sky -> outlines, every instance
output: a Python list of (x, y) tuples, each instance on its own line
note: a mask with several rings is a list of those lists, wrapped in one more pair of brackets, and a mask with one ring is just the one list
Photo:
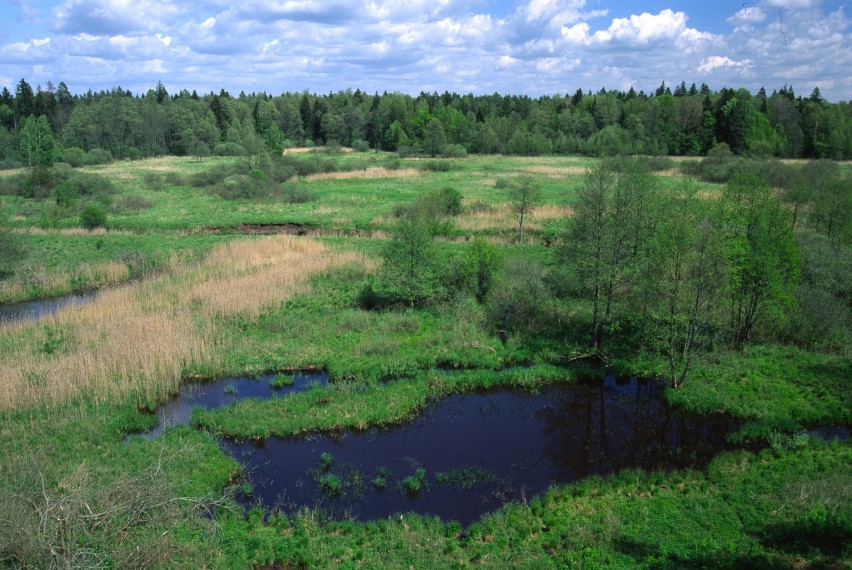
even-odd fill
[(829, 101), (852, 100), (852, 21), (844, 0), (677, 1), (673, 0), (262, 0), (0, 0), (0, 85), (12, 90), (22, 77), (34, 87), (64, 81), (73, 94), (121, 87), (141, 95), (161, 82), (171, 94), (181, 90), (279, 93), (305, 91), (327, 93), (351, 88), (369, 92), (439, 92), (545, 95), (572, 94), (579, 88), (653, 91), (661, 84), (706, 83), (715, 91), (723, 87), (776, 90), (787, 84), (806, 97), (816, 86)]

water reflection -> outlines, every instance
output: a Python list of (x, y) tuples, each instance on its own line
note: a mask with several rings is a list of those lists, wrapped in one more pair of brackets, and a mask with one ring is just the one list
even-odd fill
[[(662, 399), (663, 389), (655, 382), (608, 377), (602, 382), (554, 385), (536, 394), (507, 391), (449, 397), (433, 404), (411, 422), (397, 428), (297, 438), (272, 438), (259, 448), (252, 443), (222, 442), (225, 447), (245, 465), (254, 489), (247, 503), (257, 502), (288, 511), (306, 506), (329, 509), (334, 515), (362, 519), (383, 518), (398, 512), (414, 511), (469, 523), (507, 501), (526, 499), (553, 484), (575, 481), (590, 475), (604, 475), (626, 468), (665, 469), (702, 466), (720, 451), (729, 447), (725, 436), (736, 426), (727, 418), (692, 417), (669, 410)], [(424, 470), (421, 489), (415, 493), (406, 492), (406, 477), (417, 477), (419, 468)], [(373, 485), (373, 480), (386, 471), (384, 487)]]
[(29, 320), (36, 320), (44, 316), (54, 313), (60, 309), (69, 306), (75, 306), (93, 301), (97, 296), (99, 292), (95, 291), (90, 293), (71, 295), (50, 299), (38, 300), (16, 303), (0, 305), (0, 325), (4, 324)]

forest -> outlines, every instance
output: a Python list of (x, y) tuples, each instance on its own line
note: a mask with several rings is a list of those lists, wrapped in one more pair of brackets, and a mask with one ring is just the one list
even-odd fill
[(662, 85), (655, 93), (581, 92), (565, 97), (374, 94), (169, 94), (161, 84), (140, 97), (122, 90), (73, 96), (65, 84), (34, 90), (23, 80), (0, 103), (0, 518), (0, 568), (845, 568), (852, 562), (852, 448), (852, 279), (852, 121), (849, 104), (796, 96), (790, 86), (773, 93)]
[(22, 78), (12, 93), (5, 87), (0, 95), (0, 165), (30, 164), (35, 124), (41, 116), (48, 122), (37, 127), (41, 137), (49, 133), (58, 144), (50, 151), (60, 160), (64, 149), (71, 153), (64, 160), (81, 161), (89, 151), (105, 152), (118, 159), (170, 155), (236, 155), (292, 147), (334, 145), (397, 152), (403, 155), (456, 156), (462, 153), (532, 156), (581, 154), (593, 156), (627, 154), (702, 156), (722, 142), (737, 156), (849, 160), (852, 156), (852, 105), (849, 101), (833, 103), (824, 100), (816, 87), (808, 97), (797, 96), (790, 85), (768, 94), (763, 88), (755, 95), (742, 88), (713, 91), (706, 85), (660, 86), (653, 94), (601, 90), (532, 98), (527, 96), (422, 93), (415, 97), (398, 93), (369, 94), (350, 90), (322, 95), (303, 93), (232, 95), (224, 91), (202, 95), (184, 90), (170, 95), (162, 83), (140, 95), (117, 87), (108, 92), (73, 94), (64, 82), (34, 88)]

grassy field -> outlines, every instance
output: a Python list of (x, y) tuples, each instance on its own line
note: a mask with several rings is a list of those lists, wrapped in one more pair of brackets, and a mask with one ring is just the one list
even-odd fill
[[(301, 177), (313, 200), (291, 204), (275, 196), (230, 201), (189, 183), (194, 174), (235, 161), (229, 158), (162, 158), (87, 168), (114, 181), (106, 230), (85, 231), (71, 214), (49, 228), (39, 227), (51, 200), (3, 196), (0, 209), (25, 252), (13, 275), (0, 282), (0, 302), (103, 288), (96, 301), (40, 320), (0, 328), (0, 567), (265, 568), (277, 563), (286, 568), (849, 568), (852, 563), (852, 506), (849, 443), (827, 444), (799, 433), (808, 426), (852, 424), (848, 359), (786, 347), (759, 346), (702, 360), (682, 390), (667, 392), (670, 403), (699, 414), (728, 414), (744, 421), (741, 440), (772, 443), (768, 449), (723, 454), (705, 472), (621, 473), (605, 479), (590, 478), (508, 506), (465, 529), (452, 522), (410, 515), (367, 523), (329, 520), (323, 512), (310, 510), (289, 517), (257, 510), (244, 514), (231, 499), (246, 483), (239, 463), (223, 453), (213, 434), (255, 438), (392, 424), (408, 420), (430, 400), (455, 393), (509, 385), (530, 388), (600, 372), (563, 366), (566, 360), (585, 351), (585, 339), (571, 328), (580, 309), (554, 304), (552, 310), (566, 329), (539, 339), (516, 334), (501, 342), (498, 325), (483, 306), (464, 298), (425, 308), (373, 311), (361, 309), (358, 298), (380, 269), (379, 255), (399, 204), (446, 185), (460, 191), (464, 211), (439, 249), (449, 260), (477, 236), (497, 243), (507, 256), (551, 262), (547, 241), (557, 237), (592, 158), (469, 157), (427, 167), (428, 161), (371, 153), (334, 154), (338, 170)], [(150, 410), (192, 379), (305, 368), (328, 369), (332, 386), (267, 401), (244, 401), (233, 407), (193, 413), (193, 427), (175, 426), (153, 441), (125, 437), (155, 424)], [(529, 219), (525, 244), (512, 243), (517, 230), (504, 182), (528, 176), (542, 189), (542, 200)], [(316, 236), (254, 236), (242, 225), (289, 223), (307, 225)], [(617, 363), (626, 372), (647, 372), (660, 364), (627, 356)], [(679, 184), (678, 173), (666, 170), (657, 177), (661, 185)], [(460, 369), (451, 379), (435, 371), (445, 367)], [(699, 183), (705, 193), (718, 193), (719, 185)], [(499, 369), (520, 363), (527, 367), (499, 373)]]

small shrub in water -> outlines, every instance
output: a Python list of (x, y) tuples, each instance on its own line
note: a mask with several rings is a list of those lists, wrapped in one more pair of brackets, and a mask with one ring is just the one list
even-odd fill
[(418, 468), (414, 475), (404, 478), (399, 485), (399, 490), (403, 493), (410, 496), (415, 496), (425, 487), (425, 469), (421, 468)]
[(331, 497), (335, 497), (340, 495), (342, 491), (342, 487), (340, 479), (337, 475), (329, 473), (322, 476), (319, 481), (321, 487), (326, 494)]
[(284, 374), (278, 374), (275, 378), (270, 381), (270, 387), (275, 390), (281, 389), (293, 385), (296, 379), (292, 376)]
[(321, 469), (324, 471), (328, 471), (330, 468), (333, 461), (333, 456), (327, 452), (323, 452), (320, 457)]
[(226, 385), (223, 389), (224, 393), (227, 394), (232, 395), (237, 393), (237, 388), (230, 384)]

